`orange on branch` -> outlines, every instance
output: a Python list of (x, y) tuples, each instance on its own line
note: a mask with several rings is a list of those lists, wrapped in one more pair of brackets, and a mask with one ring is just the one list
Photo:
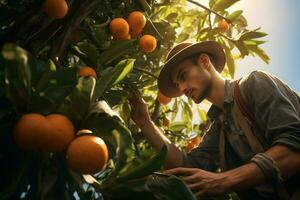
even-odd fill
[(130, 32), (133, 37), (136, 37), (142, 33), (144, 26), (145, 28), (146, 23), (146, 19), (143, 13), (138, 11), (134, 11), (130, 13), (127, 20), (130, 28)]
[(60, 19), (64, 17), (65, 17), (68, 12), (68, 5), (65, 0), (45, 0), (44, 4), (43, 5), (43, 9), (47, 14), (48, 16), (56, 19)]
[(124, 38), (128, 37), (129, 31), (129, 26), (126, 20), (122, 18), (114, 18), (110, 23), (109, 28), (110, 26), (110, 31), (114, 38)]
[(227, 32), (229, 30), (230, 26), (230, 24), (224, 19), (220, 20), (218, 23), (218, 27), (220, 28), (225, 32)]
[(74, 127), (72, 123), (66, 116), (59, 114), (51, 114), (47, 116), (46, 117), (49, 122), (51, 126), (51, 137), (48, 142), (45, 148), (45, 149), (56, 152), (61, 152), (65, 150), (74, 138), (75, 134), (74, 131), (75, 131)]
[(171, 98), (168, 97), (164, 95), (159, 91), (158, 92), (157, 98), (160, 103), (164, 105), (165, 105), (171, 102)]
[(157, 43), (156, 38), (151, 35), (145, 35), (141, 37), (139, 41), (139, 44), (142, 50), (147, 53), (152, 52), (156, 49)]
[(29, 113), (31, 114), (27, 114), (23, 115), (15, 125), (13, 133), (16, 144), (21, 148), (27, 150), (35, 150), (41, 147), (48, 141), (51, 128), (51, 127), (48, 121), (43, 115), (35, 113)]
[(79, 136), (75, 139), (72, 142), (68, 148), (67, 153), (67, 161), (70, 168), (79, 173), (84, 174), (93, 174), (98, 172), (102, 170), (105, 166), (108, 160), (108, 150), (106, 145), (103, 140), (99, 137), (95, 136), (91, 134), (92, 135), (85, 135)]
[(90, 67), (86, 66), (82, 67), (81, 67), (78, 72), (78, 76), (81, 77), (91, 76), (95, 78), (97, 78), (97, 75), (94, 69)]

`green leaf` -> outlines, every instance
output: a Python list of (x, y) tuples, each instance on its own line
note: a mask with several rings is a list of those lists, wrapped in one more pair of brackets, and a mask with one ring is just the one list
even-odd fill
[(147, 185), (150, 189), (157, 199), (164, 200), (162, 199), (173, 200), (196, 200), (196, 198), (193, 194), (192, 192), (183, 181), (183, 180), (175, 176), (171, 176), (168, 178), (153, 178), (152, 181), (147, 181)]
[(48, 99), (56, 105), (58, 106), (63, 102), (64, 98), (68, 96), (72, 91), (75, 87), (77, 83), (77, 70), (74, 66), (73, 68), (61, 68), (56, 71), (51, 73), (49, 80), (46, 86), (44, 91), (42, 91), (44, 97)]
[(108, 65), (112, 63), (114, 61), (120, 56), (127, 53), (129, 48), (130, 49), (133, 48), (136, 43), (136, 40), (134, 39), (132, 40), (125, 40), (119, 41), (112, 43), (112, 44), (109, 49), (105, 50), (102, 54), (101, 53), (99, 58), (100, 62), (100, 66), (104, 65)]
[(181, 33), (176, 39), (176, 43), (180, 43), (185, 41), (185, 40), (189, 39), (189, 34), (185, 33)]
[(238, 2), (240, 0), (217, 0), (214, 5), (213, 8), (213, 10), (217, 11), (221, 11), (226, 9), (230, 7), (234, 4)]
[(171, 13), (164, 19), (171, 23), (176, 21), (176, 19), (178, 15), (178, 13)]
[(171, 122), (172, 121), (174, 121), (177, 115), (178, 111), (178, 101), (176, 97), (172, 108)]
[(81, 122), (86, 115), (90, 107), (93, 93), (95, 88), (96, 81), (95, 78), (90, 76), (91, 77), (81, 77), (79, 78), (78, 83), (74, 89), (70, 94), (64, 101), (60, 107), (57, 111), (58, 112), (62, 113), (67, 116), (72, 121), (76, 128), (79, 128)]
[(270, 59), (270, 58), (264, 51), (264, 50), (257, 46), (252, 45), (248, 45), (250, 46), (247, 46), (249, 50), (253, 52), (257, 55), (267, 64), (269, 63)]
[(230, 14), (227, 18), (227, 20), (228, 18), (230, 22), (234, 22), (243, 12), (242, 10), (238, 10)]
[(23, 49), (14, 44), (6, 44), (3, 46), (2, 53), (3, 62), (5, 65), (5, 75), (6, 93), (7, 97), (14, 105), (19, 111), (25, 111), (27, 108), (27, 104), (29, 100), (31, 93), (31, 73), (30, 68), (28, 65), (29, 54)]
[(191, 106), (186, 102), (184, 101), (182, 101), (183, 105), (182, 103), (183, 107), (182, 118), (182, 120), (188, 124), (189, 125), (190, 125), (193, 118), (193, 114)]
[(170, 130), (176, 132), (180, 132), (184, 129), (188, 127), (187, 126), (185, 122), (179, 121), (181, 122), (172, 122), (169, 127)]
[(100, 137), (104, 140), (108, 147), (109, 155), (112, 159), (116, 153), (116, 149), (118, 149), (118, 157), (116, 165), (114, 171), (111, 175), (111, 177), (115, 177), (119, 170), (125, 165), (128, 158), (132, 157), (134, 153), (133, 150), (133, 142), (130, 131), (120, 120), (121, 120), (105, 101), (98, 101), (92, 105), (88, 113), (82, 123), (82, 129), (89, 129), (93, 131), (96, 135)]
[(243, 58), (247, 55), (249, 55), (249, 51), (248, 49), (243, 42), (244, 41), (239, 40), (237, 41), (235, 41), (233, 42), (240, 52), (241, 53), (241, 57)]
[(224, 44), (223, 47), (225, 46), (225, 52), (226, 62), (231, 78), (234, 78), (235, 73), (236, 69), (236, 64), (234, 58), (232, 56), (230, 49), (226, 46)]
[(120, 171), (120, 173), (117, 178), (118, 181), (127, 181), (133, 179), (135, 179), (146, 176), (152, 173), (161, 169), (163, 165), (167, 155), (168, 149), (167, 145), (164, 145), (161, 150), (160, 152), (153, 156), (149, 157), (148, 156), (144, 157), (139, 157), (131, 161), (128, 166), (125, 166), (124, 170)]
[(268, 35), (267, 33), (254, 31), (248, 31), (241, 35), (240, 40), (249, 40), (251, 39), (264, 37)]
[(97, 66), (97, 59), (99, 56), (99, 54), (97, 50), (96, 46), (88, 42), (79, 42), (74, 48), (80, 55), (84, 56), (86, 64), (90, 66)]
[(118, 63), (114, 68), (109, 68), (105, 70), (107, 71), (103, 71), (102, 75), (98, 81), (97, 80), (96, 88), (95, 92), (94, 99), (97, 99), (102, 96), (104, 92), (110, 88), (112, 86), (116, 84), (126, 77), (126, 75), (132, 71), (134, 65), (135, 59), (126, 59), (128, 60), (123, 60)]

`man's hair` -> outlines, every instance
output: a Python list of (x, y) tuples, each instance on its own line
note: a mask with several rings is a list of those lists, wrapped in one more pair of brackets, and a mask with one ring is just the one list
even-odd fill
[[(196, 53), (198, 54), (194, 54), (186, 58), (187, 60), (190, 59), (191, 60), (193, 64), (198, 65), (198, 61), (199, 57), (202, 53)], [(210, 54), (203, 52), (203, 53), (208, 55), (213, 66), (215, 66), (215, 62), (214, 59)]]

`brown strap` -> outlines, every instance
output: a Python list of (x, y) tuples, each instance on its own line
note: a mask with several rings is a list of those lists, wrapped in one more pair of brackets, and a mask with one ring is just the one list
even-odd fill
[(234, 89), (234, 97), (236, 104), (237, 102), (238, 107), (243, 115), (247, 117), (250, 121), (252, 123), (256, 122), (255, 121), (255, 118), (253, 114), (247, 107), (243, 97), (242, 97), (239, 85), (240, 79), (239, 80), (235, 82)]
[(257, 154), (258, 153), (264, 152), (264, 148), (263, 147), (256, 137), (253, 134), (250, 126), (245, 116), (243, 116), (241, 112), (236, 103), (234, 103), (232, 113), (233, 111), (233, 118), (236, 124), (237, 125), (243, 130), (246, 138), (252, 151), (253, 152)]

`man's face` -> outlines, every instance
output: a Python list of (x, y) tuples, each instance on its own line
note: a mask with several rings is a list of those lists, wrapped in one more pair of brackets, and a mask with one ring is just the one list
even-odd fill
[(172, 73), (172, 79), (179, 89), (181, 93), (186, 95), (187, 97), (192, 99), (195, 103), (199, 103), (209, 95), (211, 90), (212, 83), (211, 76), (210, 72), (202, 67), (198, 65), (190, 59), (188, 59), (181, 62), (178, 67), (177, 70)]

